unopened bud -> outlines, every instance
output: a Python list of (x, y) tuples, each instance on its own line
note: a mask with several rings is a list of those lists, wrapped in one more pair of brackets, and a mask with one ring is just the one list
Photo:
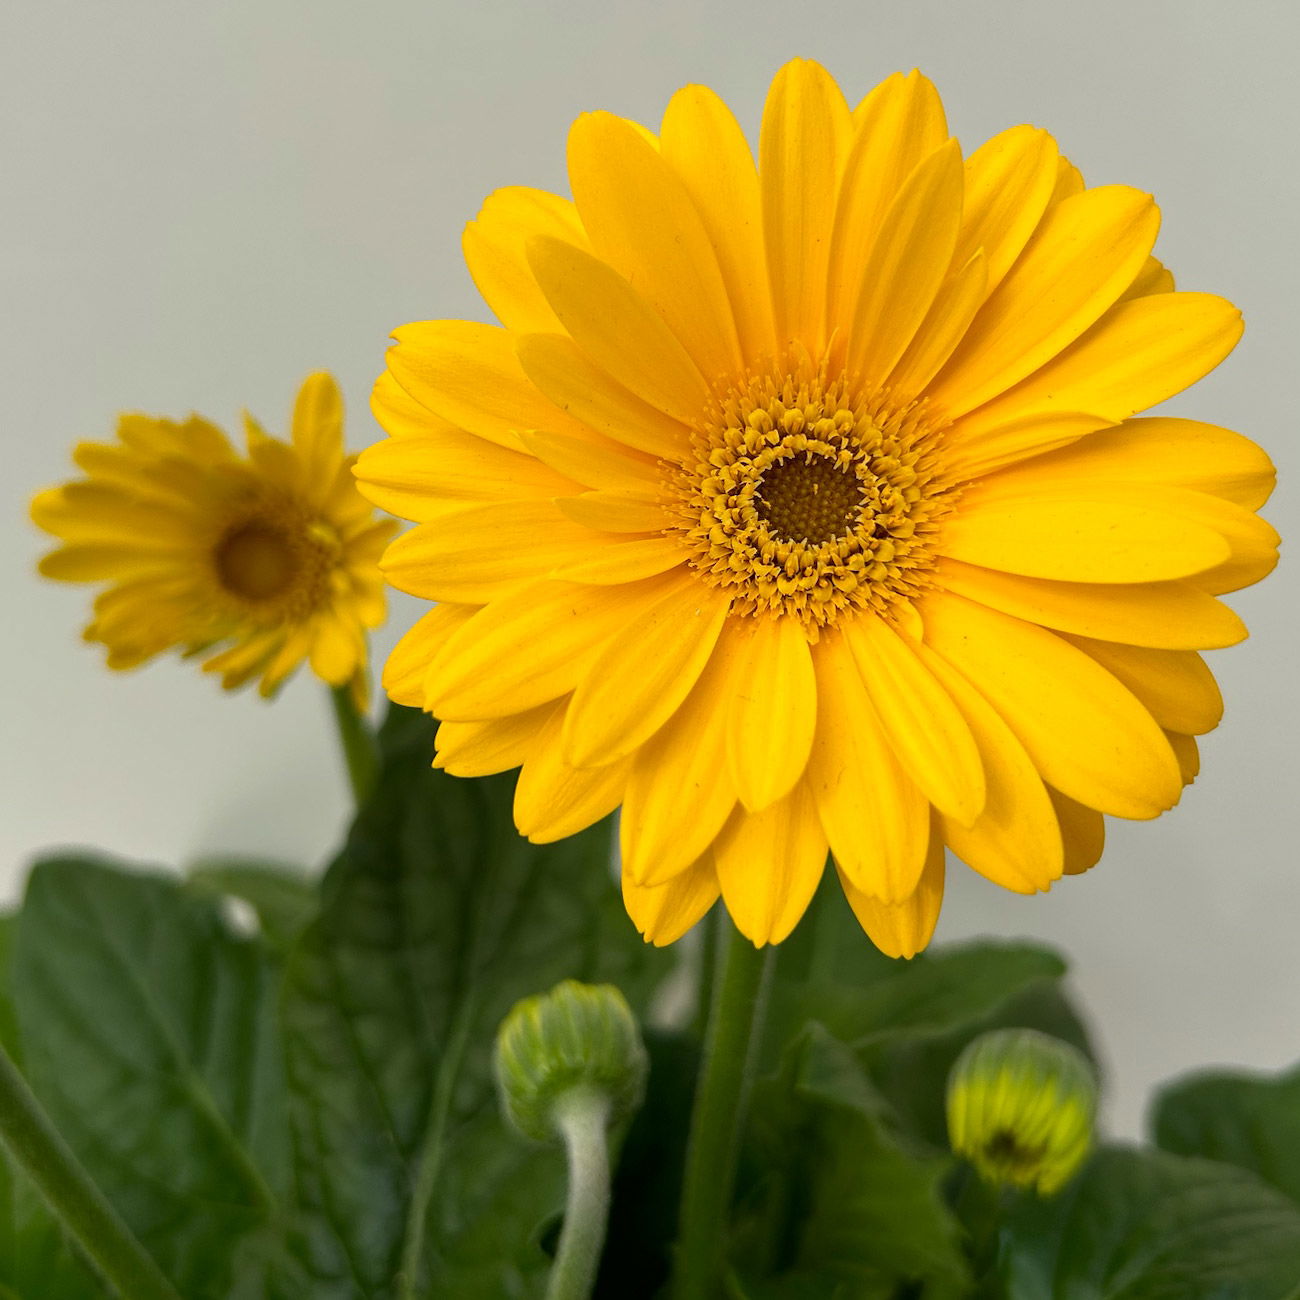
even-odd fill
[(1096, 1078), (1088, 1060), (1074, 1046), (1033, 1030), (1013, 1029), (988, 1032), (971, 1041), (955, 1062), (947, 1083), (947, 1116), (952, 1150), (969, 1161), (989, 1183), (1034, 1189), (1042, 1195), (1052, 1195), (1077, 1171), (1092, 1143), (1097, 1096)]
[(576, 1090), (606, 1098), (610, 1126), (635, 1112), (643, 1099), (648, 1060), (635, 1018), (621, 992), (612, 985), (591, 986), (568, 979), (547, 993), (520, 1000), (509, 1012), (498, 1031), (495, 1059), (496, 1076), (503, 1108), (511, 1122), (526, 1136), (544, 1141), (558, 1137), (556, 1104)]

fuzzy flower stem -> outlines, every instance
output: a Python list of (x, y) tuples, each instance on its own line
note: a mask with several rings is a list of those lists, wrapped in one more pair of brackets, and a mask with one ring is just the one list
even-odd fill
[(334, 716), (351, 787), (357, 807), (362, 805), (374, 787), (378, 766), (378, 749), (373, 731), (367, 719), (357, 710), (349, 685), (331, 688)]
[(568, 1190), (565, 1215), (556, 1258), (549, 1277), (545, 1300), (587, 1300), (592, 1291), (606, 1233), (610, 1199), (610, 1174), (607, 1135), (610, 1106), (609, 1095), (596, 1087), (578, 1086), (556, 1100), (553, 1119), (566, 1147), (568, 1167)]
[(714, 1300), (721, 1284), (729, 1217), (742, 1132), (762, 1034), (774, 948), (757, 949), (732, 926), (728, 925), (722, 953), (723, 966), (715, 984), (702, 1067), (696, 1090), (687, 1149), (673, 1292), (673, 1300)]
[(181, 1300), (178, 1294), (75, 1157), (6, 1053), (0, 1048), (0, 1139), (16, 1163), (23, 1169), (60, 1220), (120, 1294), (133, 1300)]

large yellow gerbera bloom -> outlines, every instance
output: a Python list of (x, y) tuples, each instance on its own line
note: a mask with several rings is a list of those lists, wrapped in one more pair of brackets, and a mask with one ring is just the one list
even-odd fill
[(115, 443), (80, 442), (73, 457), (87, 477), (37, 494), (31, 506), (33, 521), (63, 542), (40, 562), (43, 575), (67, 581), (105, 583), (83, 637), (106, 645), (109, 668), (131, 669), (174, 647), (187, 655), (211, 653), (203, 667), (221, 675), (228, 690), (260, 677), (259, 692), (270, 697), (305, 658), (325, 683), (351, 686), (358, 703), (365, 696), (366, 629), (382, 623), (386, 602), (378, 560), (397, 525), (377, 517), (357, 490), (343, 444), (341, 396), (332, 377), (320, 372), (306, 379), (295, 403), (290, 444), (273, 438), (246, 414), (247, 457), (239, 456), (220, 429), (196, 415), (181, 423), (135, 413), (120, 416)]
[(821, 66), (795, 60), (776, 75), (763, 117), (757, 170), (738, 124), (712, 91), (691, 85), (672, 97), (658, 135), (605, 112), (580, 117), (568, 138), (573, 201), (518, 187), (494, 193), (464, 235), (469, 270), (503, 327), (443, 320), (398, 329), (373, 405), (392, 439), (365, 452), (356, 470), (371, 500), (420, 524), (390, 547), (384, 565), (393, 585), (439, 603), (402, 639), (385, 672), (390, 695), (440, 717), (437, 764), (466, 777), (521, 765), (514, 812), (521, 832), (539, 842), (570, 834), (620, 805), (625, 902), (637, 926), (656, 944), (677, 938), (721, 895), (738, 927), (758, 945), (783, 939), (809, 903), (830, 852), (860, 922), (884, 951), (911, 955), (928, 941), (940, 906), (945, 844), (976, 871), (1028, 894), (1096, 861), (1104, 813), (1145, 820), (1174, 805), (1197, 767), (1195, 736), (1218, 723), (1221, 697), (1198, 651), (1240, 641), (1244, 626), (1216, 597), (1259, 579), (1274, 565), (1276, 533), (1254, 515), (1273, 482), (1268, 458), (1238, 433), (1184, 419), (1131, 417), (1207, 373), (1237, 342), (1240, 313), (1216, 296), (1179, 292), (1151, 253), (1159, 216), (1150, 196), (1120, 185), (1088, 189), (1045, 131), (1015, 126), (963, 159), (932, 84), (918, 74), (892, 76), (852, 110)]

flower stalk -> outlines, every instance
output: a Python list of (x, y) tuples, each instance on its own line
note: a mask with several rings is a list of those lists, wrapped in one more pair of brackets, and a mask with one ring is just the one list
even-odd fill
[(674, 1300), (712, 1300), (718, 1293), (723, 1271), (729, 1212), (734, 1189), (737, 1161), (762, 1035), (775, 948), (755, 948), (733, 925), (727, 924), (720, 957), (723, 966), (715, 982), (703, 1062), (694, 1100), (683, 1185), (673, 1293)]
[(377, 779), (379, 760), (377, 741), (369, 722), (357, 707), (350, 685), (331, 688), (332, 705), (341, 747), (351, 788), (358, 808), (364, 803), (373, 789)]
[(568, 1168), (568, 1186), (565, 1215), (557, 1252), (548, 1281), (546, 1300), (586, 1300), (591, 1295), (606, 1235), (610, 1201), (610, 1173), (607, 1137), (610, 1114), (610, 1097), (601, 1089), (577, 1086), (556, 1100), (552, 1117), (565, 1145)]
[(178, 1293), (96, 1185), (51, 1122), (7, 1053), (0, 1047), (0, 1140), (13, 1159), (25, 1172), (64, 1225), (120, 1294), (133, 1300), (181, 1300)]

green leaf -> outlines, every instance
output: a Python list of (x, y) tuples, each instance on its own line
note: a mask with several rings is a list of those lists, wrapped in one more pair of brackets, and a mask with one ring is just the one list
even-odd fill
[(1123, 1148), (1108, 1148), (1097, 1153), (1077, 1180), (1056, 1200), (1023, 1199), (1007, 1217), (1002, 1231), (1007, 1300), (1293, 1300), (1300, 1292), (1300, 1212), (1290, 1201), (1249, 1173), (1215, 1162)]
[(638, 1007), (671, 959), (644, 946), (623, 913), (611, 874), (608, 824), (548, 847), (531, 846), (513, 831), (510, 779), (458, 780), (431, 769), (433, 724), (417, 711), (393, 707), (381, 733), (381, 774), (376, 792), (361, 811), (346, 847), (327, 875), (322, 913), (307, 929), (289, 965), (285, 1005), (297, 1182), (309, 1219), (298, 1250), (313, 1280), (312, 1298), (393, 1296), (404, 1268), (415, 1294), (526, 1295), (548, 1261), (537, 1242), (537, 1218), (556, 1213), (562, 1203), (563, 1159), (556, 1151), (536, 1152), (482, 1117), (496, 1111), (489, 1059), (497, 1025), (515, 1001), (568, 977), (617, 983)]
[(198, 897), (235, 899), (251, 907), (266, 941), (277, 951), (286, 952), (318, 909), (318, 883), (298, 868), (242, 858), (207, 858), (194, 863), (186, 873), (186, 887)]
[(1232, 1072), (1205, 1073), (1167, 1085), (1157, 1096), (1153, 1116), (1154, 1140), (1161, 1148), (1179, 1154), (1204, 1156), (1250, 1170), (1300, 1203), (1300, 1066), (1287, 1073), (1271, 1077)]
[(272, 1221), (289, 1189), (286, 1105), (274, 1017), (277, 969), (258, 941), (229, 932), (214, 901), (189, 897), (177, 879), (67, 855), (41, 861), (32, 871), (12, 959), (12, 986), (27, 1077), (48, 1113), (99, 1186), (186, 1297), (225, 1297), (240, 1236)]
[(862, 932), (833, 879), (822, 885), (810, 914), (782, 951), (772, 998), (764, 1056), (770, 1067), (808, 1021), (818, 1021), (837, 1038), (863, 1049), (941, 1037), (987, 1021), (1028, 990), (1060, 980), (1066, 965), (1057, 953), (1028, 944), (985, 941), (935, 948), (909, 961), (892, 960), (880, 954)]
[(760, 1082), (755, 1094), (749, 1162), (752, 1174), (736, 1254), (758, 1278), (767, 1273), (793, 1289), (806, 1283), (807, 1273), (833, 1279), (846, 1297), (889, 1294), (891, 1286), (924, 1284), (926, 1297), (960, 1296), (969, 1281), (956, 1223), (943, 1203), (939, 1186), (951, 1162), (917, 1152), (897, 1130), (888, 1103), (878, 1094), (852, 1051), (820, 1026), (812, 1025), (786, 1053), (780, 1074)]

